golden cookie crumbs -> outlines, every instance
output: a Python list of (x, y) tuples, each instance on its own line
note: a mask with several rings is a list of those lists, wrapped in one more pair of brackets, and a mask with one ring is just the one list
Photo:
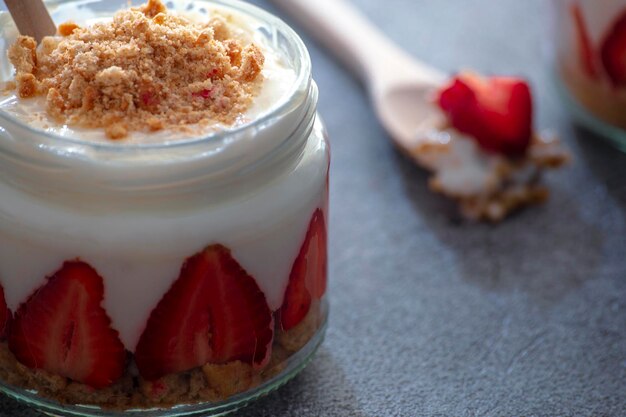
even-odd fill
[(254, 44), (244, 44), (242, 40), (229, 38), (230, 31), (225, 20), (215, 16), (205, 24), (192, 22), (183, 17), (170, 14), (159, 0), (150, 0), (144, 6), (116, 13), (112, 21), (82, 28), (72, 23), (59, 25), (59, 32), (63, 37), (45, 37), (37, 50), (35, 40), (21, 35), (9, 50), (9, 59), (16, 69), (16, 83), (20, 98), (45, 95), (47, 112), (51, 117), (71, 125), (92, 128), (103, 128), (110, 139), (122, 139), (131, 131), (152, 131), (202, 123), (217, 123), (232, 124), (248, 107), (260, 88), (264, 56)]
[(58, 27), (58, 33), (62, 36), (68, 36), (72, 34), (75, 30), (79, 28), (80, 27), (76, 24), (72, 22), (64, 22), (66, 23), (61, 23)]
[(152, 18), (161, 13), (167, 13), (167, 8), (158, 0), (149, 0), (146, 4), (138, 8), (141, 12), (147, 16)]
[(15, 81), (9, 81), (3, 84), (0, 92), (4, 94), (8, 94), (9, 93), (17, 88), (17, 85)]
[(37, 58), (36, 53), (36, 49), (37, 45), (35, 40), (33, 38), (29, 37), (20, 36), (12, 46), (8, 50), (8, 55), (9, 59), (14, 66), (18, 74), (21, 73), (32, 73), (35, 71)]
[(21, 98), (28, 98), (36, 95), (37, 91), (38, 83), (36, 78), (33, 74), (29, 73), (18, 73), (16, 77), (17, 86), (18, 94)]

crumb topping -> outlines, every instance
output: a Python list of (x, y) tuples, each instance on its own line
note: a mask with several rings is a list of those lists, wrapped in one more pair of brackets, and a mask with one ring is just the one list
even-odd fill
[(103, 128), (110, 139), (122, 139), (131, 131), (152, 131), (170, 128), (174, 129), (194, 124), (208, 125), (216, 123), (231, 124), (247, 109), (260, 89), (264, 56), (258, 47), (233, 36), (225, 19), (215, 16), (205, 23), (195, 23), (181, 16), (169, 14), (160, 0), (149, 0), (144, 6), (116, 13), (111, 21), (83, 28), (71, 22), (59, 25), (59, 36), (44, 38), (38, 48), (34, 39), (21, 35), (9, 49), (8, 56), (16, 71), (16, 90), (21, 98), (45, 96), (47, 113), (57, 121), (77, 126), (91, 128)]

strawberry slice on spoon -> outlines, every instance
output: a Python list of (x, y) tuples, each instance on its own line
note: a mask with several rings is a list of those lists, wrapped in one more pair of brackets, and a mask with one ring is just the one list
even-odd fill
[[(529, 94), (523, 82), (510, 83), (501, 79), (470, 80), (461, 78), (452, 91), (447, 92), (440, 108), (433, 99), (449, 86), (446, 75), (411, 57), (393, 43), (345, 0), (273, 0), (282, 8), (293, 16), (364, 82), (377, 115), (395, 145), (420, 166), (434, 172), (431, 188), (458, 201), (463, 215), (472, 219), (499, 221), (518, 208), (545, 200), (548, 191), (537, 186), (541, 171), (559, 166), (567, 160), (568, 154), (561, 149), (556, 138), (535, 134), (529, 126), (532, 119), (532, 108), (529, 104)], [(468, 187), (465, 180), (469, 174), (478, 179)], [(471, 120), (478, 115), (479, 120)]]
[(469, 73), (462, 73), (452, 79), (449, 85), (441, 88), (438, 94), (437, 103), (442, 110), (446, 113), (450, 122), (457, 130), (470, 136), (486, 151), (499, 153), (511, 157), (522, 156), (529, 146), (532, 132), (532, 99), (528, 83), (524, 79), (509, 77), (497, 77), (485, 78)]

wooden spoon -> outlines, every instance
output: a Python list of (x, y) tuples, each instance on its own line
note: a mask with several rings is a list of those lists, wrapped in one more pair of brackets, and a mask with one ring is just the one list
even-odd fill
[(43, 37), (56, 34), (56, 27), (42, 0), (5, 0), (8, 9), (19, 31), (22, 35), (34, 37), (39, 44)]
[(420, 140), (418, 133), (435, 128), (440, 121), (431, 102), (432, 91), (446, 81), (446, 75), (418, 61), (403, 51), (371, 24), (367, 19), (344, 0), (274, 0), (274, 2), (286, 11), (313, 35), (322, 44), (331, 51), (360, 78), (367, 88), (379, 119), (396, 144), (402, 150), (411, 155)]

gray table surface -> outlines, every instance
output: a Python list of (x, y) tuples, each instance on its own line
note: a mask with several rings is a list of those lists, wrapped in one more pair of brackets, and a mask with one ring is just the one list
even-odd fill
[[(237, 414), (242, 417), (282, 416), (626, 416), (626, 158), (590, 134), (575, 129), (561, 107), (552, 82), (547, 52), (549, 0), (353, 0), (370, 18), (408, 51), (449, 72), (464, 66), (491, 73), (523, 74), (533, 82), (536, 98), (538, 126), (556, 128), (576, 157), (573, 165), (547, 178), (553, 194), (545, 206), (529, 209), (498, 226), (460, 223), (451, 204), (426, 190), (427, 175), (396, 152), (376, 120), (361, 86), (305, 35), (314, 63), (314, 74), (321, 91), (319, 109), (326, 122), (332, 141), (330, 264), (331, 319), (325, 343), (310, 366), (286, 386)], [(38, 415), (8, 399), (0, 398), (0, 417)], [(267, 0), (255, 0), (257, 4), (275, 11)]]

